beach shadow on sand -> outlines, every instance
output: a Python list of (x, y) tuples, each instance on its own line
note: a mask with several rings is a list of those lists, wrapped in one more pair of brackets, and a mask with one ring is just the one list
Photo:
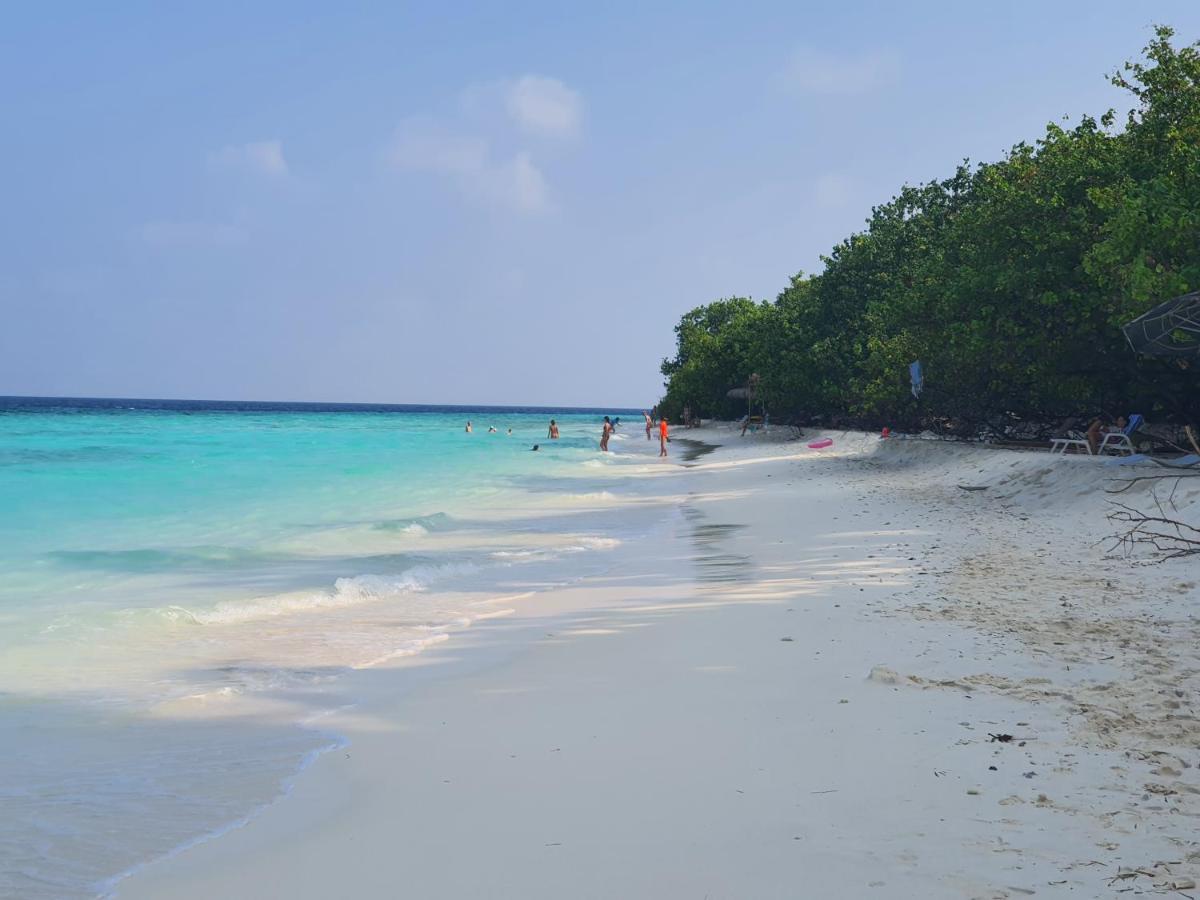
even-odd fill
[(671, 444), (678, 445), (683, 449), (680, 455), (681, 462), (686, 465), (693, 463), (702, 457), (715, 451), (720, 446), (689, 438), (671, 438)]
[(748, 555), (733, 553), (722, 547), (721, 543), (746, 528), (741, 524), (713, 523), (704, 522), (705, 514), (691, 506), (685, 506), (682, 513), (690, 526), (690, 539), (695, 550), (694, 561), (697, 567), (696, 576), (699, 583), (719, 583), (743, 581), (750, 577), (754, 567), (752, 558)]

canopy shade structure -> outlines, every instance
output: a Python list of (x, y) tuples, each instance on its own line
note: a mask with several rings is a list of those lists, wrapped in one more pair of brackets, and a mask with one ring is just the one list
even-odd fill
[(1200, 290), (1173, 299), (1158, 305), (1122, 328), (1133, 350), (1146, 355), (1172, 357), (1200, 357)]

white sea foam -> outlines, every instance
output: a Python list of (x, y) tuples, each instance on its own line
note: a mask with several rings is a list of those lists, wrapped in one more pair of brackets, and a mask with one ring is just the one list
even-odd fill
[(492, 558), (506, 563), (515, 561), (538, 560), (550, 560), (563, 555), (599, 550), (611, 550), (623, 543), (619, 539), (599, 536), (576, 536), (572, 543), (556, 545), (549, 547), (494, 551), (490, 554)]
[[(357, 669), (371, 668), (396, 659), (416, 655), (430, 647), (448, 640), (450, 635), (444, 632), (421, 639), (411, 641), (400, 647), (396, 648), (373, 659), (354, 666)], [(462, 625), (470, 624), (470, 619), (459, 620)]]
[(200, 625), (234, 624), (295, 613), (334, 609), (393, 598), (398, 595), (425, 591), (432, 582), (441, 578), (473, 572), (478, 567), (473, 562), (418, 565), (396, 576), (364, 575), (336, 579), (332, 591), (309, 591), (286, 593), (235, 601), (222, 601), (210, 610), (193, 612), (180, 610)]
[(564, 500), (569, 501), (585, 502), (604, 501), (612, 501), (618, 499), (616, 495), (611, 492), (602, 490), (592, 492), (574, 493), (562, 495)]
[(580, 539), (579, 546), (585, 550), (609, 550), (621, 545), (622, 541), (616, 538), (611, 537), (593, 536), (585, 536)]

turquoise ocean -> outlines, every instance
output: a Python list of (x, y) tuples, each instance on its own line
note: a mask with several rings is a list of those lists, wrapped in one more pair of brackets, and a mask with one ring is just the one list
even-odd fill
[[(552, 589), (614, 566), (614, 550), (663, 524), (666, 506), (636, 502), (639, 482), (622, 474), (652, 459), (637, 410), (491, 408), (0, 398), (0, 808), (0, 897), (91, 897), (105, 895), (128, 870), (236, 824), (286, 791), (289, 781), (317, 754), (340, 746), (340, 736), (321, 730), (320, 716), (355, 699), (341, 687), (356, 670), (387, 665), (446, 640), (476, 620), (507, 614), (532, 592)], [(596, 452), (602, 415), (620, 415), (627, 426), (607, 455)], [(546, 439), (551, 417), (560, 423), (561, 440)]]

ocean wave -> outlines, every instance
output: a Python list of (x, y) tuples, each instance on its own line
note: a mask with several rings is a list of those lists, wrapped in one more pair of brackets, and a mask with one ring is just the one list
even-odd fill
[(456, 526), (455, 520), (449, 515), (442, 511), (427, 515), (407, 517), (373, 523), (372, 528), (379, 531), (398, 532), (418, 535), (449, 530)]
[[(437, 582), (478, 572), (480, 564), (471, 560), (415, 565), (396, 575), (367, 574), (336, 579), (332, 590), (283, 593), (244, 600), (222, 601), (209, 610), (191, 610), (178, 606), (158, 608), (155, 612), (165, 619), (206, 626), (237, 624), (289, 614), (334, 609), (387, 600), (403, 595), (424, 592)], [(494, 551), (489, 557), (497, 562), (551, 559), (567, 554), (616, 548), (622, 542), (615, 538), (587, 535), (573, 537), (571, 544), (528, 550)]]
[(581, 493), (572, 493), (563, 495), (563, 499), (569, 501), (585, 502), (600, 501), (610, 501), (617, 500), (618, 496), (608, 491), (601, 490)]
[(506, 550), (494, 551), (490, 554), (492, 558), (501, 560), (516, 559), (527, 559), (543, 557), (547, 555), (550, 551), (543, 549), (527, 549), (523, 550)]
[(612, 549), (621, 545), (622, 541), (618, 538), (595, 536), (584, 536), (580, 538), (580, 546), (586, 550), (605, 550)]
[(564, 555), (599, 550), (611, 550), (622, 543), (619, 539), (595, 536), (577, 536), (574, 543), (549, 547), (494, 551), (490, 554), (491, 558), (503, 562), (552, 560)]
[(341, 608), (385, 600), (398, 596), (427, 590), (433, 582), (448, 577), (467, 574), (477, 569), (477, 564), (470, 562), (449, 562), (438, 564), (420, 564), (396, 575), (387, 576), (367, 574), (336, 579), (331, 590), (300, 591), (263, 596), (242, 600), (225, 600), (206, 610), (189, 609), (177, 605), (129, 612), (137, 615), (152, 616), (166, 621), (205, 626), (238, 624), (290, 614)]
[[(430, 647), (448, 640), (450, 636), (448, 633), (443, 632), (427, 637), (410, 641), (406, 644), (365, 662), (355, 665), (354, 668), (358, 669), (371, 668), (395, 659), (416, 655)], [(467, 619), (454, 624), (469, 625), (471, 620)]]
[(398, 572), (386, 574), (371, 573), (337, 578), (329, 589), (303, 589), (220, 601), (210, 607), (177, 604), (119, 609), (98, 616), (60, 615), (41, 629), (45, 636), (59, 631), (71, 635), (87, 630), (107, 631), (110, 627), (204, 627), (237, 625), (297, 614), (336, 610), (426, 592), (441, 582), (470, 575), (487, 565), (507, 566), (522, 563), (548, 562), (567, 555), (597, 550), (608, 550), (621, 545), (620, 539), (595, 535), (568, 535), (568, 543), (539, 547), (495, 550), (475, 559), (456, 559), (434, 563), (411, 555), (378, 556), (356, 560), (386, 567), (396, 565)]
[(232, 624), (290, 613), (345, 607), (388, 599), (397, 595), (423, 591), (436, 579), (452, 575), (469, 573), (477, 567), (472, 563), (449, 563), (437, 565), (422, 565), (414, 567), (397, 576), (363, 575), (336, 579), (333, 591), (301, 592), (264, 597), (246, 601), (222, 601), (213, 610), (194, 616), (199, 624)]

